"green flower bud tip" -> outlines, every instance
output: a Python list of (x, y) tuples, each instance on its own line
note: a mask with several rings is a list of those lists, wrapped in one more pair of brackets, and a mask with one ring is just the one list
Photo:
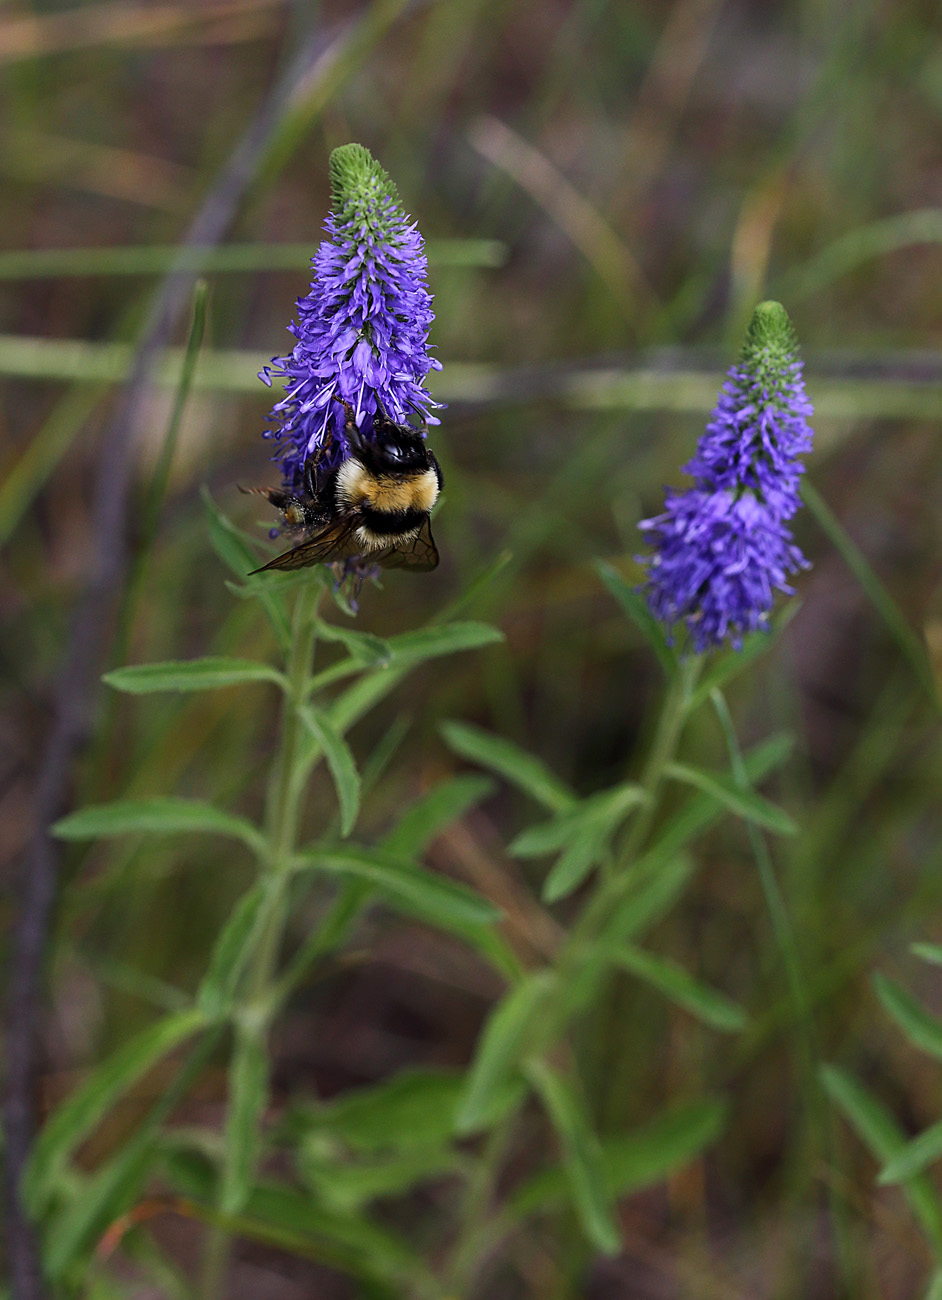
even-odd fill
[(352, 219), (361, 220), (368, 215), (371, 224), (382, 230), (382, 219), (390, 205), (400, 205), (398, 191), (391, 178), (365, 147), (357, 143), (352, 143), (333, 149), (329, 161), (332, 211), (344, 223)]

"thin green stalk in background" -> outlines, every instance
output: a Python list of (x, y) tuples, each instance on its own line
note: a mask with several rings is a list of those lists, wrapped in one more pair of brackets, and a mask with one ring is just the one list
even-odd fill
[[(275, 978), (288, 910), (289, 866), (296, 848), (303, 783), (299, 778), (303, 725), (299, 710), (307, 707), (315, 641), (317, 609), (323, 588), (313, 573), (299, 585), (293, 613), (291, 636), (284, 669), (289, 687), (283, 697), (278, 745), (266, 798), (265, 827), (266, 850), (263, 859), (263, 883), (268, 887), (262, 920), (256, 928), (243, 997), (235, 1012), (235, 1042), (229, 1077), (230, 1089), (224, 1156), (217, 1189), (217, 1209), (229, 1216), (241, 1211), (252, 1183), (268, 1086), (267, 1034), (277, 1003)], [(215, 1300), (223, 1294), (231, 1237), (225, 1230), (215, 1227), (207, 1239), (200, 1290), (203, 1300)]]

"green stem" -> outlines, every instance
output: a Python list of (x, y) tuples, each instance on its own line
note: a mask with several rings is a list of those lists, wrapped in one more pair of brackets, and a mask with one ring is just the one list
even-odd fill
[[(323, 588), (312, 575), (300, 585), (293, 612), (292, 631), (285, 667), (289, 688), (283, 699), (279, 740), (267, 794), (265, 814), (266, 851), (263, 870), (270, 886), (267, 914), (249, 962), (244, 994), (235, 1014), (236, 1031), (230, 1078), (237, 1078), (266, 1035), (278, 1000), (272, 994), (288, 911), (289, 863), (296, 847), (302, 782), (297, 779), (303, 727), (298, 710), (307, 697), (316, 637), (316, 611)], [(202, 1271), (200, 1293), (204, 1300), (217, 1300), (223, 1293), (232, 1235), (222, 1228), (214, 1228), (208, 1237)], [(233, 1142), (227, 1141), (218, 1187), (217, 1201), (234, 1179), (236, 1154)]]
[(444, 1294), (450, 1300), (464, 1300), (470, 1293), (480, 1261), (480, 1249), (482, 1245), (495, 1245), (495, 1235), (491, 1218), (491, 1209), (499, 1178), (511, 1139), (518, 1110), (515, 1106), (511, 1113), (489, 1133), (471, 1179), (468, 1183), (462, 1208), (462, 1223), (445, 1277)]

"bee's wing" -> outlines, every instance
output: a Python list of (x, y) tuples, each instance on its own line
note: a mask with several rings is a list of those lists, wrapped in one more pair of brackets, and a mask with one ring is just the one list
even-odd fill
[(430, 522), (427, 517), (415, 538), (398, 547), (368, 557), (384, 568), (395, 569), (405, 569), (417, 572), (427, 572), (436, 568), (439, 562), (439, 555), (430, 530)]
[(253, 572), (257, 573), (269, 570), (294, 570), (312, 565), (346, 558), (359, 552), (355, 533), (359, 516), (344, 515), (331, 521), (317, 530), (307, 539), (292, 549), (282, 554)]

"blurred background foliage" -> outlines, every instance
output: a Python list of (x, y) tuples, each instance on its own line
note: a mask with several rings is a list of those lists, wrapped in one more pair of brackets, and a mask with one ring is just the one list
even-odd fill
[[(755, 301), (779, 296), (795, 320), (819, 417), (810, 476), (913, 624), (936, 647), (942, 634), (940, 293), (942, 56), (937, 5), (917, 0), (466, 0), (316, 4), (308, 0), (164, 0), (158, 3), (7, 3), (0, 17), (0, 374), (3, 689), (0, 850), (11, 865), (23, 848), (71, 609), (92, 565), (94, 490), (104, 427), (158, 278), (272, 84), (313, 31), (326, 42), (229, 234), (249, 269), (212, 269), (207, 340), (133, 621), (103, 664), (219, 653), (265, 657), (257, 613), (230, 595), (207, 539), (200, 485), (249, 528), (259, 513), (235, 484), (276, 482), (261, 435), (271, 397), (254, 373), (286, 345), (285, 333), (328, 207), (326, 156), (335, 145), (359, 139), (383, 162), (430, 243), (443, 426), (432, 435), (448, 484), (436, 525), (443, 566), (423, 580), (394, 574), (362, 595), (359, 627), (384, 635), (416, 626), (447, 606), (505, 550), (511, 558), (468, 607), (506, 632), (507, 644), (428, 666), (350, 735), (372, 783), (362, 833), (379, 835), (402, 805), (461, 764), (439, 739), (443, 718), (470, 720), (514, 738), (584, 793), (635, 770), (658, 703), (657, 665), (607, 597), (590, 562), (604, 556), (635, 580), (636, 520), (659, 510), (663, 483), (676, 484)], [(704, 1159), (623, 1207), (626, 1254), (597, 1268), (591, 1295), (736, 1297), (788, 1295), (800, 1266), (807, 1296), (911, 1297), (929, 1262), (897, 1188), (875, 1188), (873, 1162), (840, 1122), (831, 1120), (826, 1159), (817, 1140), (823, 1102), (800, 1087), (786, 985), (743, 832), (732, 825), (708, 840), (687, 902), (664, 923), (657, 944), (750, 1009), (752, 1026), (721, 1054), (685, 1014), (632, 989), (624, 994), (633, 1051), (623, 1083), (625, 1118), (639, 1124), (662, 1103), (710, 1092), (728, 1097), (732, 1122)], [(889, 971), (941, 1008), (939, 974), (909, 957), (912, 940), (942, 940), (942, 744), (922, 687), (835, 549), (807, 513), (797, 531), (816, 568), (800, 582), (802, 606), (772, 653), (735, 684), (733, 703), (744, 744), (785, 728), (797, 741), (776, 791), (804, 831), (774, 850), (813, 999), (819, 1052), (864, 1079), (911, 1130), (938, 1118), (938, 1066), (920, 1060), (879, 1012), (869, 974)], [(197, 982), (213, 937), (250, 878), (248, 861), (207, 841), (110, 844), (70, 853), (51, 948), (51, 994), (43, 1027), (43, 1106), (66, 1094), (85, 1067)], [(472, 954), (415, 924), (377, 916), (342, 962), (296, 995), (276, 1029), (275, 1103), (380, 1079), (408, 1065), (465, 1065), (498, 985)], [(74, 804), (176, 790), (256, 813), (274, 725), (272, 697), (258, 688), (193, 698), (103, 699), (75, 774)], [(537, 951), (548, 919), (530, 900), (544, 867), (512, 860), (504, 847), (533, 811), (504, 787), (435, 840), (429, 861), (498, 900)], [(245, 1244), (233, 1295), (352, 1295), (338, 1274)], [(173, 387), (154, 384), (134, 439), (136, 520), (160, 455)], [(151, 1075), (85, 1153), (90, 1164), (115, 1147), (162, 1082)], [(210, 1123), (222, 1105), (223, 1075), (206, 1072), (183, 1117)], [(184, 1264), (199, 1236), (195, 1225), (170, 1219), (153, 1230)], [(723, 736), (704, 719), (685, 742), (698, 761), (721, 764)], [(333, 805), (325, 777), (306, 810), (313, 827)], [(435, 1215), (433, 1192), (410, 1213)]]

